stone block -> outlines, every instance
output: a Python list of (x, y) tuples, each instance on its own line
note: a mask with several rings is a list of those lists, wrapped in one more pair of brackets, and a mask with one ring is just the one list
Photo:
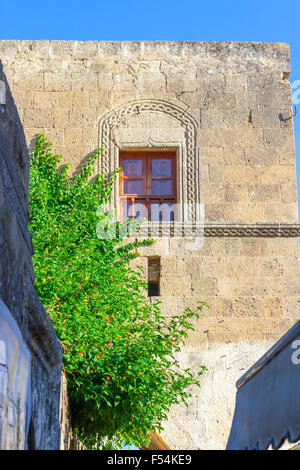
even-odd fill
[(280, 164), (294, 165), (296, 164), (295, 159), (294, 147), (292, 147), (287, 143), (286, 145), (282, 145), (279, 147), (278, 148), (278, 159)]
[(94, 109), (98, 111), (102, 114), (105, 114), (109, 108), (110, 107), (109, 103), (108, 92), (99, 90), (95, 91), (89, 91), (89, 107)]
[(43, 72), (36, 72), (36, 70), (27, 69), (24, 67), (23, 71), (14, 72), (12, 75), (12, 79), (13, 85), (19, 89), (31, 91), (36, 90), (42, 91), (44, 84), (44, 76)]
[(57, 92), (58, 91), (67, 91), (72, 89), (72, 83), (71, 76), (70, 72), (62, 70), (58, 70), (54, 71), (44, 72), (44, 90), (47, 91)]
[(98, 45), (98, 55), (99, 57), (110, 58), (116, 59), (116, 57), (121, 57), (123, 46), (124, 48), (124, 43), (120, 42), (112, 41), (100, 41)]
[(282, 202), (287, 203), (296, 203), (297, 201), (297, 186), (296, 181), (293, 182), (281, 183), (281, 198)]
[[(147, 126), (145, 127), (156, 128), (181, 128), (181, 125), (179, 121), (173, 117), (168, 115), (169, 114), (150, 112), (148, 113), (143, 113), (144, 119), (148, 119), (147, 122)], [(132, 117), (130, 120), (131, 121)]]
[(279, 200), (276, 204), (275, 198), (272, 203), (268, 203), (265, 208), (265, 214), (264, 218), (265, 222), (270, 222), (276, 220), (282, 223), (291, 223), (296, 222), (297, 224), (298, 218), (298, 207), (296, 202), (292, 203), (284, 203)]
[(242, 250), (242, 254), (246, 256), (250, 256), (255, 257), (265, 256), (267, 252), (267, 244), (270, 240), (269, 239), (261, 238), (244, 238), (242, 239), (241, 240)]
[(77, 44), (73, 41), (60, 41), (53, 40), (49, 41), (49, 57), (52, 58), (64, 59), (68, 58), (72, 58), (74, 54), (75, 44)]
[(217, 294), (217, 279), (213, 277), (193, 277), (191, 283), (192, 291), (192, 295), (209, 296), (213, 296)]
[(250, 112), (258, 108), (257, 97), (256, 93), (248, 90), (247, 92), (243, 91), (237, 91), (235, 94), (235, 100), (236, 108), (244, 112), (245, 116), (251, 117), (249, 116)]
[(286, 107), (287, 108), (292, 105), (291, 86), (289, 82), (285, 80), (276, 80), (266, 85), (261, 87), (256, 90), (257, 100), (259, 107), (263, 106), (267, 106), (268, 108), (279, 109)]
[(56, 92), (55, 92), (36, 91), (34, 95), (34, 107), (36, 108), (45, 109), (52, 108), (56, 109), (59, 107), (60, 101), (60, 93)]
[(110, 73), (108, 77), (101, 75), (96, 72), (86, 71), (77, 73), (72, 72), (71, 76), (72, 86), (72, 91), (95, 91), (99, 88), (105, 88), (105, 91), (109, 91), (112, 86), (112, 82)]
[(98, 55), (98, 42), (96, 41), (76, 41), (75, 45), (74, 43), (73, 57), (76, 58), (82, 59), (86, 58), (95, 57)]
[(167, 91), (184, 92), (189, 92), (197, 90), (196, 73), (192, 71), (188, 76), (185, 71), (179, 72), (172, 70), (167, 73)]
[(157, 298), (162, 302), (160, 306), (161, 312), (166, 318), (170, 318), (174, 316), (181, 315), (183, 312), (186, 306), (186, 302), (184, 297), (182, 296), (170, 297), (166, 296), (162, 297), (161, 296)]
[(137, 89), (138, 90), (143, 92), (156, 91), (164, 91), (166, 88), (166, 79), (164, 75), (158, 72), (156, 73), (150, 73), (146, 71), (144, 72), (145, 71), (139, 73), (137, 79), (134, 84), (134, 85)]
[(68, 128), (64, 129), (64, 143), (66, 147), (69, 147), (80, 146), (82, 139), (82, 130), (79, 126), (79, 128)]
[(1, 41), (0, 42), (0, 53), (1, 61), (4, 57), (6, 60), (11, 59), (15, 59), (20, 55), (21, 49), (21, 43), (20, 41), (8, 40), (3, 40)]
[(143, 247), (139, 248), (139, 252), (140, 252), (142, 256), (169, 256), (170, 252), (169, 247), (169, 242), (172, 241), (168, 238), (157, 238), (159, 239), (155, 239), (155, 243), (152, 245), (148, 247)]
[(194, 91), (185, 91), (178, 93), (178, 98), (179, 100), (187, 105), (192, 108), (196, 108), (207, 109), (208, 104), (207, 91), (208, 90), (200, 90), (196, 92)]
[(89, 107), (89, 92), (87, 91), (62, 91), (59, 95), (59, 104), (61, 108), (65, 108), (69, 109), (73, 108), (82, 109), (88, 109)]
[(247, 75), (246, 73), (244, 74), (229, 74), (225, 76), (225, 92), (230, 93), (246, 93), (247, 91)]
[(177, 276), (181, 274), (181, 263), (177, 263), (177, 258), (173, 256), (174, 257), (165, 257), (165, 256), (161, 258), (161, 269), (160, 273), (162, 277), (166, 276), (166, 277), (175, 275), (176, 276)]
[(85, 146), (89, 146), (93, 148), (97, 148), (98, 144), (98, 129), (96, 128), (91, 128), (85, 127), (87, 128), (82, 128), (82, 144)]
[(238, 129), (237, 128), (227, 129), (215, 129), (200, 129), (198, 133), (198, 142), (199, 146), (214, 146), (212, 147), (221, 146), (232, 146), (234, 145), (255, 146), (263, 144), (263, 129), (242, 128)]
[(300, 296), (295, 296), (297, 297), (287, 297), (282, 300), (283, 306), (283, 316), (295, 322), (299, 320), (300, 299)]
[(261, 145), (258, 146), (245, 147), (245, 163), (251, 165), (269, 165), (279, 163), (278, 150), (276, 146), (267, 146)]
[(176, 297), (184, 295), (191, 295), (191, 280), (189, 277), (169, 276), (165, 276), (161, 278), (160, 287), (160, 295), (163, 297), (175, 296)]
[(205, 129), (206, 128), (215, 128), (219, 129), (234, 128), (248, 128), (248, 115), (240, 109), (235, 108), (231, 110), (214, 110), (212, 107), (207, 110), (201, 110), (201, 127)]
[(224, 166), (235, 166), (244, 165), (245, 161), (245, 149), (243, 145), (235, 144), (231, 145), (228, 145), (223, 147), (223, 159), (222, 161)]
[(225, 75), (221, 73), (205, 73), (200, 69), (197, 73), (197, 91), (201, 93), (205, 90), (206, 91), (215, 91), (221, 93), (219, 92), (225, 91), (226, 82), (225, 79)]
[(219, 91), (221, 90), (213, 91), (209, 90), (208, 93), (208, 109), (210, 109), (214, 112), (218, 111), (216, 110), (220, 110), (223, 112), (230, 111), (234, 114), (237, 110), (236, 109), (235, 93), (231, 92), (232, 93), (225, 92)]
[[(198, 259), (199, 255), (201, 256), (205, 256), (220, 255), (224, 254), (225, 238), (221, 237), (216, 238), (210, 237), (204, 237), (203, 239), (203, 243), (200, 249), (196, 251), (191, 251), (190, 250), (189, 255), (193, 260), (193, 258)], [(186, 249), (182, 256), (186, 257), (187, 253)], [(171, 245), (172, 239), (171, 241), (170, 239), (170, 247)], [(175, 250), (174, 253), (176, 253)]]
[[(232, 317), (239, 317), (243, 318), (252, 317), (259, 317), (262, 315), (267, 316), (267, 312), (261, 310), (262, 304), (258, 298), (254, 297), (238, 297), (232, 299), (232, 304), (231, 313)], [(269, 301), (274, 299), (265, 299), (264, 307), (266, 307)]]
[(28, 40), (24, 40), (19, 43), (21, 47), (20, 48), (20, 58), (30, 60), (31, 60), (33, 56), (35, 59), (48, 59), (49, 55), (49, 46), (50, 40), (32, 41)]
[(208, 147), (203, 146), (199, 147), (200, 160), (201, 164), (217, 165), (222, 163), (224, 160), (223, 151), (223, 147)]
[(246, 186), (241, 184), (234, 184), (226, 183), (224, 186), (224, 198), (225, 202), (241, 202), (246, 203), (249, 201), (248, 190)]
[(26, 129), (27, 127), (34, 128), (38, 128), (42, 129), (46, 127), (46, 128), (50, 128), (54, 126), (54, 113), (53, 109), (41, 109), (36, 108), (32, 109), (24, 109), (23, 116), (23, 123)]
[(54, 127), (62, 129), (65, 127), (69, 125), (70, 115), (70, 110), (59, 108), (55, 110), (54, 119)]
[(281, 198), (281, 184), (268, 184), (270, 185), (264, 184), (248, 184), (248, 190), (249, 200), (253, 202), (266, 202), (266, 203), (270, 202), (279, 201)]
[(13, 98), (16, 105), (19, 110), (26, 108), (33, 108), (34, 106), (35, 98), (35, 94), (39, 92), (34, 92), (33, 90), (29, 90), (11, 89), (12, 95), (13, 93)]
[(266, 166), (260, 166), (252, 167), (255, 172), (257, 178), (259, 183), (266, 184), (281, 184), (287, 181), (291, 181), (295, 180), (296, 176), (296, 168), (292, 165), (287, 165), (273, 164)]
[(206, 205), (206, 204), (210, 204), (223, 203), (225, 200), (225, 188), (223, 184), (217, 183), (212, 183), (208, 184), (204, 183), (200, 184), (200, 194), (202, 203)]
[(249, 116), (249, 122), (253, 127), (258, 128), (264, 128), (277, 129), (281, 127), (287, 127), (289, 124), (288, 120), (285, 120), (290, 113), (289, 110), (287, 113), (286, 109), (272, 109), (261, 107), (262, 108), (251, 110), (251, 114)]
[(37, 137), (42, 131), (44, 134), (46, 142), (52, 141), (54, 145), (52, 148), (54, 152), (60, 153), (61, 149), (63, 146), (63, 130), (61, 129), (55, 128), (43, 128), (41, 131), (41, 128), (26, 128), (26, 133), (25, 131), (26, 139), (30, 151), (32, 150)]
[(231, 238), (224, 238), (224, 242), (223, 249), (221, 253), (225, 258), (228, 256), (237, 256), (241, 255), (241, 249), (242, 251), (241, 242), (241, 238), (233, 237), (229, 237)]
[(268, 299), (261, 298), (263, 299), (259, 299), (259, 306), (260, 314), (262, 314), (266, 317), (279, 318), (283, 315), (283, 303), (282, 299), (278, 298), (266, 298)]
[(67, 119), (64, 126), (73, 127), (80, 127), (84, 128), (86, 127), (90, 128), (91, 127), (96, 127), (98, 123), (97, 120), (97, 114), (94, 109), (84, 109), (72, 108), (72, 109), (68, 111), (68, 114)]
[(294, 136), (293, 131), (290, 127), (286, 129), (264, 129), (264, 143), (267, 145), (278, 147), (286, 146), (290, 148), (293, 148), (294, 144)]
[(298, 242), (297, 238), (269, 238), (265, 240), (266, 250), (267, 256), (273, 256), (275, 257), (281, 255), (288, 259), (287, 261), (298, 258), (299, 256), (299, 249)]
[(237, 277), (230, 277), (232, 278), (218, 276), (217, 280), (216, 281), (216, 291), (215, 295), (228, 298), (236, 297), (238, 296), (240, 291), (239, 290), (240, 288), (239, 283)]

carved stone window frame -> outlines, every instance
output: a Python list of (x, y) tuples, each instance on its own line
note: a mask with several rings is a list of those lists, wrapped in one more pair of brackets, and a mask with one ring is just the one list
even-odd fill
[[(199, 152), (197, 146), (197, 123), (195, 119), (177, 105), (161, 100), (154, 100), (144, 99), (128, 103), (108, 112), (99, 120), (98, 146), (104, 148), (99, 160), (99, 166), (98, 171), (107, 177), (119, 167), (119, 150), (139, 150), (148, 148), (151, 149), (160, 148), (176, 150), (177, 154), (178, 196), (178, 203), (180, 208), (179, 221), (186, 221), (192, 223), (200, 220), (200, 215), (198, 210), (200, 203), (200, 175)], [(127, 140), (125, 138), (118, 142), (115, 137), (115, 130), (124, 127), (131, 117), (143, 114), (141, 113), (162, 113), (176, 120), (182, 130), (181, 137), (175, 140), (169, 140), (157, 141), (149, 138), (145, 141), (134, 142), (132, 138)], [(116, 181), (113, 191), (112, 198), (112, 203), (115, 208), (119, 207), (118, 185)]]

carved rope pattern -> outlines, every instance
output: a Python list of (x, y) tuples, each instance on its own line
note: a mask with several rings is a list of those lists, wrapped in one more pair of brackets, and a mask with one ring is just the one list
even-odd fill
[(233, 224), (235, 223), (221, 224), (207, 223), (203, 224), (171, 223), (150, 223), (144, 224), (131, 233), (130, 236), (138, 235), (140, 237), (149, 237), (147, 236), (160, 237), (168, 236), (173, 237), (195, 237), (199, 236), (212, 237), (259, 237), (263, 238), (286, 237), (300, 237), (300, 223), (282, 224), (278, 223), (268, 224)]
[(196, 139), (197, 125), (194, 119), (184, 111), (175, 105), (159, 100), (140, 100), (142, 101), (127, 104), (115, 112), (109, 112), (100, 122), (100, 146), (103, 147), (100, 164), (100, 170), (103, 174), (107, 175), (114, 169), (111, 165), (113, 158), (111, 148), (111, 132), (112, 128), (116, 127), (125, 122), (127, 118), (138, 114), (142, 112), (158, 112), (166, 114), (178, 120), (185, 130), (186, 142), (186, 161), (187, 171), (186, 175), (187, 185), (187, 205), (189, 212), (188, 216), (189, 220), (196, 220), (196, 205), (197, 201), (196, 194), (196, 174), (197, 166), (196, 162), (197, 156)]

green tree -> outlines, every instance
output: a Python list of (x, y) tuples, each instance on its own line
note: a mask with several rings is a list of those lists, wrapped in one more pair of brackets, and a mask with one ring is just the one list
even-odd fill
[(151, 240), (124, 242), (122, 233), (128, 222), (124, 222), (113, 238), (108, 237), (100, 239), (95, 233), (98, 222), (109, 232), (115, 227), (109, 216), (99, 210), (109, 199), (116, 173), (106, 183), (100, 174), (91, 179), (95, 161), (101, 152), (97, 150), (77, 175), (68, 176), (68, 164), (59, 167), (62, 155), (54, 155), (42, 133), (37, 139), (31, 158), (30, 191), (30, 228), (33, 239), (34, 251), (35, 287), (51, 319), (63, 350), (63, 364), (67, 379), (71, 405), (73, 426), (79, 438), (86, 448), (119, 448), (122, 444), (147, 445), (147, 433), (151, 430), (159, 431), (171, 405), (182, 401), (187, 403), (188, 387), (194, 384), (199, 385), (199, 377), (205, 368), (202, 364), (194, 376), (190, 369), (181, 369), (173, 354), (179, 352), (189, 331), (193, 329), (192, 321), (199, 316), (205, 304), (201, 302), (195, 313), (188, 308), (182, 314), (167, 321), (160, 313), (159, 302), (149, 303), (145, 295), (146, 284), (141, 279), (139, 268), (133, 269), (129, 263), (138, 256), (138, 247), (152, 244)]

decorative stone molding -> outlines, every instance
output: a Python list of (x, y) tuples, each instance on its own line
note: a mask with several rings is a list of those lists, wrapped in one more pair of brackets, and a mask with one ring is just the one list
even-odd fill
[[(125, 126), (131, 117), (144, 113), (157, 113), (164, 114), (176, 120), (183, 131), (184, 142), (179, 141), (175, 142), (169, 140), (162, 142), (153, 141), (151, 137), (147, 137), (143, 145), (139, 144), (138, 147), (155, 147), (172, 146), (177, 148), (180, 172), (179, 179), (181, 188), (179, 188), (181, 196), (179, 201), (182, 208), (180, 219), (185, 220), (195, 221), (199, 220), (196, 208), (199, 203), (199, 155), (196, 143), (197, 139), (197, 124), (193, 117), (177, 105), (161, 100), (154, 100), (145, 99), (126, 104), (115, 110), (109, 111), (106, 115), (102, 117), (99, 123), (99, 147), (103, 148), (99, 164), (99, 172), (108, 175), (114, 171), (118, 166), (118, 155), (119, 143), (114, 139), (113, 130), (120, 127)], [(114, 198), (115, 207), (117, 205), (117, 187), (115, 187)], [(184, 207), (186, 211), (184, 214)]]
[(177, 238), (192, 238), (201, 236), (208, 237), (258, 237), (262, 238), (289, 237), (300, 237), (300, 223), (287, 223), (283, 224), (279, 223), (217, 223), (212, 222), (192, 224), (176, 222), (174, 223), (149, 223), (141, 224), (140, 228), (136, 228), (135, 232), (130, 233), (130, 236), (147, 237), (165, 237), (167, 236)]
[(283, 224), (279, 223), (206, 223), (204, 226), (204, 235), (208, 237), (263, 237), (267, 238), (276, 237), (300, 237), (300, 223), (287, 223)]

